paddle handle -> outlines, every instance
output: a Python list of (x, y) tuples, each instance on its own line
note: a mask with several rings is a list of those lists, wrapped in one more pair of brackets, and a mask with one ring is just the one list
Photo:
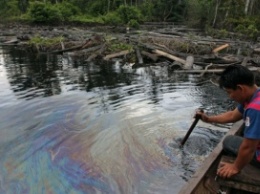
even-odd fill
[[(185, 136), (181, 142), (181, 146), (183, 146), (187, 140), (193, 130), (197, 124), (199, 120), (200, 118), (201, 120), (201, 115), (196, 114), (195, 119), (189, 129)], [(200, 110), (200, 112), (203, 112), (203, 110)]]

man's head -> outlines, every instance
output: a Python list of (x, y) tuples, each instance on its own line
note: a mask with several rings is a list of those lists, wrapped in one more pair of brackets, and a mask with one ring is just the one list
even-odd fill
[[(252, 94), (251, 94), (255, 85), (255, 81), (254, 74), (247, 68), (241, 65), (229, 65), (222, 73), (219, 80), (219, 84), (220, 88), (224, 89), (229, 95), (230, 98), (240, 103), (243, 103), (250, 98)], [(250, 90), (252, 87), (252, 91)]]
[(254, 74), (247, 68), (241, 65), (229, 65), (222, 73), (219, 80), (219, 84), (220, 88), (227, 89), (231, 89), (235, 90), (236, 89), (238, 85), (242, 85), (253, 86), (255, 83)]

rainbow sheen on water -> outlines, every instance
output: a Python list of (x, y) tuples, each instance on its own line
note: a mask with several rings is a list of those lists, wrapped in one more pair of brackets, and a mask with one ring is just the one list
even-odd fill
[[(19, 52), (6, 47), (0, 51), (0, 156), (0, 193), (7, 194), (25, 193), (30, 194), (51, 194), (120, 193), (124, 194), (141, 193), (176, 193), (208, 153), (194, 155), (191, 151), (169, 146), (184, 136), (191, 123), (195, 109), (202, 106), (211, 109), (224, 99), (217, 98), (206, 102), (201, 94), (210, 96), (220, 92), (217, 87), (208, 82), (203, 85), (198, 86), (199, 79), (195, 76), (180, 76), (170, 72), (164, 67), (145, 67), (134, 69), (124, 69), (120, 63), (98, 65), (93, 63), (77, 65), (71, 64), (60, 55), (53, 59), (33, 56), (23, 53), (19, 55), (23, 60), (17, 58)], [(207, 92), (210, 87), (211, 94)], [(209, 133), (211, 137), (215, 136)]]

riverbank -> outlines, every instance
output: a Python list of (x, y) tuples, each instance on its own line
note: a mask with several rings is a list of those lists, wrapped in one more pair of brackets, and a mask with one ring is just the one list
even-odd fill
[[(73, 26), (71, 25), (61, 25), (57, 26), (41, 25), (36, 25), (22, 24), (13, 23), (9, 24), (0, 24), (0, 30), (1, 42), (9, 40), (13, 37), (18, 37), (27, 36), (32, 37), (37, 36), (41, 36), (49, 38), (60, 36), (63, 36), (69, 40), (74, 41), (79, 41), (85, 38), (91, 33), (97, 31), (99, 27), (88, 26), (78, 25)], [(106, 27), (104, 27), (105, 31)]]
[[(114, 58), (118, 58), (128, 63), (141, 65), (144, 64), (160, 64), (167, 65), (174, 70), (178, 69), (193, 70), (195, 64), (200, 70), (195, 71), (201, 73), (201, 69), (213, 70), (221, 68), (224, 65), (237, 63), (252, 66), (259, 66), (260, 61), (259, 56), (260, 46), (258, 42), (251, 42), (247, 40), (241, 40), (229, 38), (217, 39), (209, 36), (199, 29), (193, 29), (180, 25), (176, 25), (173, 23), (147, 23), (141, 26), (138, 30), (134, 29), (130, 29), (123, 26), (81, 25), (44, 26), (12, 23), (14, 24), (0, 24), (0, 43), (6, 45), (15, 45), (30, 52), (61, 54), (68, 52), (73, 56), (80, 58), (84, 61), (90, 61), (98, 59), (111, 60)], [(55, 39), (54, 43), (48, 40)]]

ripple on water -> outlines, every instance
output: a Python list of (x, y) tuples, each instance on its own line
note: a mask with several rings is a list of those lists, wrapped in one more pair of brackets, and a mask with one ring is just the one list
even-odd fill
[[(89, 63), (81, 66), (64, 59), (65, 55), (56, 59), (49, 56), (45, 58), (41, 55), (43, 61), (33, 58), (33, 65), (24, 55), (23, 64), (19, 64), (18, 60), (8, 56), (2, 67), (5, 75), (0, 80), (0, 84), (4, 85), (4, 93), (0, 93), (1, 98), (0, 105), (0, 121), (1, 125), (0, 136), (0, 165), (4, 168), (0, 168), (1, 193), (102, 193), (168, 193), (177, 192), (207, 154), (217, 141), (217, 137), (221, 135), (197, 126), (187, 142), (187, 147), (182, 148), (171, 146), (183, 137), (192, 121), (194, 110), (201, 106), (208, 110), (220, 101), (216, 98), (212, 98), (214, 87), (209, 84), (196, 84), (197, 77), (184, 75), (180, 76), (169, 72), (166, 67), (145, 67), (128, 70), (121, 69), (123, 64), (99, 64)], [(209, 143), (209, 150), (203, 149), (201, 144)], [(207, 137), (213, 141), (208, 142)]]

